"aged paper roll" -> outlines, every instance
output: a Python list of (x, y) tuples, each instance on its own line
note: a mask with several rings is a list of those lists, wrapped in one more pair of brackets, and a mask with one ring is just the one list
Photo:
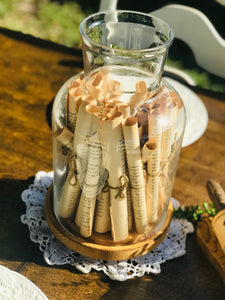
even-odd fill
[(121, 96), (123, 92), (121, 90), (121, 83), (119, 81), (113, 80), (109, 80), (109, 86), (107, 91), (108, 95), (107, 94), (107, 99), (113, 99), (115, 101), (119, 101), (120, 97)]
[(67, 177), (61, 191), (59, 202), (59, 215), (64, 218), (68, 218), (74, 215), (77, 205), (78, 199), (80, 195), (80, 187), (79, 183), (77, 179), (76, 164), (75, 156), (73, 152), (73, 140), (72, 133), (76, 129), (77, 114), (77, 110), (81, 100), (82, 89), (80, 88), (80, 84), (81, 84), (80, 80), (75, 80), (68, 85), (69, 90), (66, 100), (67, 120), (66, 119), (68, 129), (64, 128), (62, 132), (58, 135), (57, 139), (64, 145), (72, 151), (68, 157), (68, 172)]
[(72, 152), (73, 150), (73, 137), (74, 137), (73, 133), (69, 130), (68, 131), (67, 127), (63, 127), (62, 131), (58, 134), (57, 133), (56, 139), (64, 146)]
[(180, 111), (183, 106), (183, 103), (179, 95), (174, 91), (170, 91), (169, 94), (169, 95), (172, 100), (174, 104), (174, 106), (178, 107), (177, 108), (177, 115), (178, 115)]
[(86, 83), (86, 87), (89, 93), (92, 97), (98, 101), (101, 101), (103, 96), (106, 94), (109, 88), (110, 74), (109, 69), (108, 71), (106, 67), (105, 69), (94, 74), (91, 77)]
[(59, 206), (59, 216), (63, 218), (68, 218), (72, 216), (75, 212), (77, 204), (80, 194), (80, 186), (75, 174), (76, 168), (75, 157), (72, 156), (72, 154), (69, 154), (69, 159), (68, 157), (69, 162), (68, 173), (65, 183), (64, 183), (60, 197)]
[(73, 216), (75, 212), (77, 205), (78, 200), (80, 193), (80, 187), (79, 183), (77, 179), (76, 168), (76, 162), (75, 157), (72, 153), (73, 147), (73, 134), (66, 128), (64, 128), (62, 132), (57, 136), (57, 140), (62, 143), (62, 145), (66, 146), (71, 151), (68, 156), (67, 171), (67, 176), (61, 191), (59, 199), (59, 216), (63, 218), (68, 218)]
[(98, 184), (99, 180), (101, 163), (102, 161), (102, 157), (101, 146), (99, 138), (98, 133), (89, 138), (89, 150), (88, 161), (85, 178), (83, 186), (82, 194), (84, 194), (84, 200), (82, 210), (82, 214), (80, 231), (81, 235), (87, 237), (91, 235), (92, 233), (93, 222), (95, 209), (95, 205), (98, 188)]
[(94, 98), (98, 100), (102, 97), (103, 93), (102, 89), (101, 88), (103, 81), (103, 74), (100, 72), (98, 72), (92, 76), (90, 80), (87, 81), (86, 86), (87, 89), (90, 95)]
[(107, 189), (106, 189), (101, 193), (97, 197), (96, 207), (95, 218), (94, 230), (99, 233), (104, 233), (110, 231), (111, 227), (110, 216), (110, 211), (109, 206), (110, 208), (110, 198), (109, 189), (107, 186)]
[(146, 191), (147, 203), (148, 219), (150, 223), (156, 222), (158, 217), (159, 193), (160, 171), (160, 162), (161, 148), (162, 126), (162, 120), (161, 116), (160, 105), (155, 104), (150, 110), (148, 121), (148, 135), (150, 139), (153, 135), (157, 144), (156, 150), (155, 149), (147, 162), (147, 174), (148, 172)]
[(87, 237), (91, 236), (92, 233), (93, 221), (95, 209), (96, 197), (91, 198), (87, 197), (84, 194), (82, 204), (82, 213), (80, 229), (80, 234), (85, 237)]
[(144, 145), (141, 150), (141, 156), (142, 162), (143, 164), (147, 162), (150, 158), (150, 157), (155, 149), (157, 148), (157, 144), (155, 138), (153, 137), (151, 137)]
[(77, 113), (82, 100), (82, 97), (81, 97), (83, 93), (82, 89), (79, 87), (73, 87), (71, 88), (70, 88), (66, 97), (66, 114), (67, 118), (66, 123), (67, 123), (67, 127), (73, 134), (76, 126), (77, 114)]
[(177, 106), (170, 98), (170, 100), (165, 107), (165, 113), (167, 118), (166, 121), (165, 127), (163, 131), (162, 138), (161, 159), (161, 168), (160, 185), (160, 189), (162, 201), (161, 205), (163, 206), (166, 200), (166, 193), (168, 193), (168, 191), (172, 190), (172, 186), (168, 186), (169, 181), (171, 184), (171, 179), (168, 171), (172, 169), (168, 166), (173, 162), (171, 161), (173, 154), (174, 147), (173, 145), (175, 142), (175, 125), (177, 114)]
[(149, 92), (146, 85), (145, 81), (138, 81), (136, 84), (136, 93), (135, 93), (131, 96), (129, 101), (128, 104), (129, 104), (131, 108), (137, 107), (143, 104), (149, 99), (153, 97), (158, 91), (157, 89)]
[(128, 222), (127, 201), (126, 190), (127, 178), (125, 175), (125, 163), (124, 142), (122, 132), (122, 126), (121, 124), (123, 119), (122, 112), (117, 112), (112, 120), (103, 120), (101, 124), (101, 138), (103, 153), (103, 163), (105, 167), (109, 172), (109, 176), (108, 180), (110, 191), (110, 205), (111, 227), (113, 239), (116, 243), (117, 242), (125, 240), (128, 236)]
[(68, 86), (68, 90), (69, 89), (73, 87), (81, 87), (79, 88), (83, 89), (83, 81), (85, 76), (84, 73), (80, 73), (78, 77), (77, 76), (69, 82), (67, 88)]
[(135, 93), (131, 96), (129, 101), (128, 103), (131, 108), (139, 106), (145, 102), (149, 97), (150, 95), (148, 91), (147, 90), (146, 83), (143, 81), (138, 81), (136, 85), (136, 93)]
[(133, 221), (134, 219), (133, 214), (133, 210), (132, 199), (130, 186), (128, 184), (126, 193), (127, 195), (127, 203), (128, 219), (128, 230), (132, 230), (133, 226)]
[(138, 125), (137, 121), (135, 117), (132, 116), (127, 118), (122, 127), (123, 131), (125, 146), (128, 168), (131, 191), (132, 200), (136, 230), (139, 233), (146, 233), (148, 229), (148, 222), (146, 202), (145, 191), (145, 183), (143, 173), (141, 155), (139, 139)]
[(128, 117), (130, 116), (130, 106), (129, 108), (128, 104), (124, 103), (118, 103), (117, 106), (118, 111), (121, 112), (122, 112), (124, 120)]
[(166, 167), (167, 169), (166, 164), (168, 167), (168, 160), (169, 156), (171, 153), (172, 144), (174, 143), (174, 137), (175, 133), (174, 128), (176, 120), (177, 112), (177, 107), (172, 101), (166, 105), (166, 122), (165, 127), (163, 131), (162, 140), (162, 147), (161, 151), (163, 167), (164, 169), (165, 175), (167, 174)]
[(81, 227), (82, 217), (82, 212), (84, 204), (85, 199), (84, 198), (85, 196), (82, 192), (79, 199), (79, 201), (78, 206), (76, 211), (75, 218), (75, 224), (79, 227)]
[[(94, 213), (94, 204), (95, 204), (98, 185), (100, 165), (101, 155), (100, 143), (99, 138), (97, 132), (93, 138), (92, 136), (91, 142), (89, 139), (88, 160), (86, 174), (83, 184), (83, 188), (80, 199), (78, 207), (75, 218), (75, 222), (80, 228), (82, 225), (82, 219), (83, 210), (84, 206), (85, 208), (89, 213), (92, 212)], [(97, 169), (95, 169), (95, 166), (97, 166)], [(89, 220), (93, 221), (92, 219)], [(92, 208), (92, 210), (89, 209)]]
[[(77, 204), (80, 193), (80, 181), (82, 184), (82, 177), (84, 174), (87, 162), (88, 156), (88, 149), (87, 138), (91, 133), (93, 118), (97, 118), (86, 111), (85, 108), (86, 104), (84, 103), (80, 105), (79, 110), (77, 116), (77, 123), (75, 129), (73, 147), (73, 152), (69, 157), (68, 174), (60, 195), (59, 214), (62, 217), (67, 218), (73, 215), (76, 209)], [(77, 173), (80, 167), (80, 174)], [(83, 126), (82, 122), (85, 122), (85, 126)], [(96, 127), (96, 125), (92, 127)]]
[(77, 117), (77, 122), (76, 129), (74, 135), (74, 153), (76, 157), (76, 164), (78, 176), (81, 186), (84, 179), (85, 174), (87, 165), (88, 157), (88, 137), (97, 130), (98, 125), (97, 118), (94, 114), (86, 110), (86, 103), (82, 103), (79, 108), (78, 114)]

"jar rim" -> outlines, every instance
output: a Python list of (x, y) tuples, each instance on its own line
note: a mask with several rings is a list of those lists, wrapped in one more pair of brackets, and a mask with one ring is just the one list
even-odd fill
[[(82, 21), (81, 22), (79, 26), (79, 30), (82, 38), (83, 38), (87, 41), (93, 46), (100, 49), (100, 48), (107, 51), (112, 51), (112, 50), (116, 52), (125, 53), (124, 54), (129, 52), (132, 53), (150, 53), (166, 49), (170, 46), (174, 38), (174, 33), (172, 29), (169, 24), (165, 22), (165, 21), (150, 14), (137, 11), (125, 10), (116, 10), (114, 11), (107, 11), (99, 12), (92, 14), (88, 16)], [(169, 33), (165, 42), (163, 42), (159, 45), (150, 48), (140, 49), (128, 49), (116, 48), (99, 43), (91, 39), (86, 33), (83, 27), (89, 23), (91, 19), (96, 19), (96, 26), (97, 25), (104, 23), (99, 21), (97, 24), (97, 18), (99, 18), (101, 17), (99, 16), (115, 15), (116, 12), (117, 16), (124, 14), (131, 15), (142, 16), (152, 21), (153, 25), (154, 25), (153, 21), (163, 27), (167, 27), (167, 29)], [(139, 23), (140, 24), (147, 25), (147, 23)], [(134, 22), (136, 23), (138, 24), (138, 22)]]

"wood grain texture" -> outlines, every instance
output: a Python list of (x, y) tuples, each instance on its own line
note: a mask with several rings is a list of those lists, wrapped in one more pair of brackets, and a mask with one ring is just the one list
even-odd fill
[[(28, 228), (20, 222), (20, 216), (25, 212), (25, 206), (20, 197), (22, 191), (28, 187), (37, 171), (43, 170), (48, 171), (52, 170), (52, 160), (51, 129), (49, 125), (51, 103), (61, 85), (69, 78), (80, 71), (82, 66), (81, 52), (75, 49), (67, 49), (63, 47), (6, 30), (0, 28), (0, 168), (0, 195), (1, 199), (0, 222), (0, 263), (19, 272), (35, 283), (47, 296), (50, 300), (73, 299), (165, 299), (224, 299), (224, 284), (216, 271), (203, 254), (197, 243), (195, 234), (188, 235), (187, 244), (187, 252), (185, 256), (169, 261), (161, 265), (162, 272), (157, 276), (153, 275), (147, 275), (124, 282), (115, 282), (110, 280), (103, 273), (93, 271), (88, 274), (83, 274), (71, 266), (50, 266), (45, 262), (37, 244), (30, 241)], [(206, 189), (206, 183), (209, 178), (213, 178), (225, 188), (225, 102), (215, 96), (209, 96), (199, 93), (200, 98), (204, 101), (209, 113), (209, 122), (208, 127), (203, 137), (193, 144), (182, 149), (173, 191), (173, 196), (186, 205), (210, 202)]]
[[(199, 245), (204, 253), (208, 259), (219, 273), (221, 278), (225, 285), (225, 254), (222, 248), (220, 243), (217, 238), (217, 236), (215, 233), (213, 226), (212, 227), (213, 218), (206, 218), (198, 224), (196, 232), (197, 240)], [(224, 210), (220, 212), (221, 215), (221, 213), (225, 214)], [(224, 241), (223, 239), (223, 244), (221, 245), (224, 245)], [(225, 237), (225, 234), (222, 236)]]
[[(32, 38), (33, 37), (16, 34), (14, 38), (10, 38), (1, 33), (0, 40), (0, 55), (1, 59), (0, 70), (0, 84), (1, 88), (0, 93), (0, 133), (1, 169), (0, 173), (2, 178), (10, 178), (23, 179), (33, 175), (41, 168), (45, 170), (52, 170), (51, 141), (51, 131), (49, 125), (51, 103), (62, 84), (72, 76), (80, 71), (82, 66), (82, 57), (73, 54), (79, 51), (66, 51), (66, 48), (55, 47), (52, 43), (48, 44)], [(6, 31), (10, 34), (13, 35), (11, 31)]]

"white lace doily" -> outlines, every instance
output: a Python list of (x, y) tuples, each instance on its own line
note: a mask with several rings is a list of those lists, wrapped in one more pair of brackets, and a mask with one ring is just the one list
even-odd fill
[[(29, 186), (29, 188), (23, 191), (21, 197), (26, 205), (26, 213), (20, 217), (23, 224), (27, 224), (30, 232), (30, 239), (34, 242), (39, 243), (39, 247), (43, 254), (45, 261), (50, 265), (60, 265), (69, 264), (76, 267), (79, 270), (84, 273), (88, 273), (93, 269), (97, 271), (102, 271), (112, 280), (124, 281), (134, 277), (140, 277), (147, 273), (158, 274), (162, 271), (160, 265), (168, 260), (181, 256), (185, 254), (185, 250), (186, 234), (193, 232), (193, 225), (185, 219), (172, 219), (169, 231), (163, 242), (156, 248), (143, 256), (127, 260), (119, 261), (106, 261), (89, 258), (79, 254), (68, 248), (58, 241), (55, 236), (51, 233), (46, 220), (44, 210), (45, 196), (48, 188), (53, 180), (53, 172), (45, 173), (47, 172), (40, 171), (35, 175), (34, 183)], [(179, 206), (179, 202), (173, 199), (174, 206)]]

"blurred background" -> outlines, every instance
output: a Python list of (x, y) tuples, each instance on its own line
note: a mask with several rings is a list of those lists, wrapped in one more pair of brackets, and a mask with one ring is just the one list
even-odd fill
[[(79, 32), (79, 24), (86, 16), (99, 10), (99, 0), (0, 0), (0, 26), (9, 29), (18, 31), (61, 44), (68, 47), (80, 48), (81, 44)], [(188, 0), (184, 1), (142, 0), (118, 0), (117, 9), (123, 9), (140, 11), (148, 13), (165, 5), (174, 3), (187, 5), (198, 9), (204, 13), (210, 20), (220, 35), (225, 39), (225, 27), (224, 23), (225, 17), (225, 0)], [(191, 76), (199, 88), (207, 89), (221, 93), (225, 93), (225, 80), (206, 72), (197, 65), (191, 50), (181, 41), (176, 39), (173, 44), (169, 52), (169, 56), (167, 60), (167, 65), (181, 69)]]

